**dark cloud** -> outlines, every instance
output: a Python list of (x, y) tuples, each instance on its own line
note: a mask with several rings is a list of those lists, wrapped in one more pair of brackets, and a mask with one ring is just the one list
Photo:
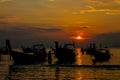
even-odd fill
[(23, 26), (25, 27), (21, 26), (23, 27), (17, 26), (8, 28), (4, 29), (1, 29), (0, 31), (0, 35), (9, 35), (7, 36), (11, 35), (15, 36), (16, 35), (21, 35), (30, 34), (36, 32), (44, 32), (42, 33), (47, 32), (62, 32), (62, 29), (56, 28), (39, 28), (31, 27), (27, 27)]
[(85, 29), (89, 27), (86, 26), (82, 26), (81, 28)]
[(13, 48), (14, 47), (18, 47), (19, 45), (19, 47), (23, 44), (27, 46), (27, 45), (31, 45), (35, 43), (42, 43), (40, 42), (48, 44), (46, 45), (48, 46), (51, 41), (60, 40), (60, 38), (63, 38), (59, 36), (61, 36), (61, 33), (63, 33), (62, 29), (56, 28), (39, 28), (22, 26), (15, 26), (13, 27), (9, 27), (1, 29), (0, 30), (0, 41), (3, 41), (3, 42), (0, 42), (0, 45), (3, 44), (4, 41), (4, 40), (8, 39), (12, 41)]
[(31, 39), (34, 38), (38, 38), (38, 36), (41, 37), (42, 35), (42, 37), (46, 36), (46, 37), (51, 34), (51, 35), (54, 34), (53, 36), (57, 33), (63, 32), (63, 30), (58, 28), (48, 28), (44, 27), (46, 28), (32, 27), (28, 25), (27, 26), (25, 25), (18, 25), (12, 26), (14, 25), (10, 26), (8, 28), (8, 25), (5, 29), (5, 27), (1, 29), (0, 30), (0, 37), (5, 38), (3, 39), (8, 38), (18, 39), (27, 38)]
[(31, 28), (34, 30), (40, 31), (53, 32), (62, 32), (62, 29), (56, 28)]
[(6, 16), (0, 16), (0, 19), (2, 19), (6, 18)]
[(0, 25), (3, 24), (8, 24), (6, 22), (0, 21)]
[(85, 29), (89, 28), (89, 26), (78, 24), (73, 26), (71, 26), (75, 29), (80, 29), (78, 30)]
[(108, 33), (100, 34), (96, 35), (92, 40), (97, 42), (98, 43), (102, 43), (107, 45), (111, 47), (120, 47), (120, 32), (111, 32), (113, 33)]
[(0, 25), (5, 24), (7, 24), (7, 22), (3, 20), (3, 19), (7, 18), (4, 16), (0, 16)]

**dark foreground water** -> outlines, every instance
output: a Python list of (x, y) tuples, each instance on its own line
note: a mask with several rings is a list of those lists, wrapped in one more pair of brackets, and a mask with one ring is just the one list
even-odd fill
[[(108, 62), (101, 63), (97, 63), (97, 65), (119, 65), (116, 67), (88, 67), (81, 67), (81, 65), (92, 65), (92, 60), (91, 62), (90, 56), (86, 55), (82, 55), (79, 51), (79, 48), (78, 50), (78, 54), (76, 63), (72, 65), (77, 65), (75, 66), (47, 66), (46, 67), (47, 63), (40, 64), (28, 65), (22, 65), (20, 66), (16, 65), (8, 66), (14, 62), (10, 61), (9, 60), (9, 55), (6, 55), (2, 56), (2, 61), (0, 61), (0, 80), (120, 80), (120, 66), (119, 68), (120, 62), (120, 48), (112, 48), (114, 49), (110, 49), (111, 54), (114, 54)], [(55, 60), (56, 60), (53, 55), (53, 57), (54, 59), (52, 63), (54, 64)]]

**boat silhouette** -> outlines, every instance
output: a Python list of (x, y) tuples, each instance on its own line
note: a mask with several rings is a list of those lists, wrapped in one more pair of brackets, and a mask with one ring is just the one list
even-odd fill
[(35, 48), (31, 54), (24, 52), (13, 51), (11, 47), (10, 42), (9, 40), (6, 40), (6, 47), (8, 48), (9, 52), (9, 53), (12, 57), (13, 58), (14, 64), (19, 65), (26, 65), (31, 64), (40, 63), (46, 61), (46, 56), (47, 58), (45, 48), (42, 48), (40, 52), (40, 48), (39, 50), (36, 49)]
[(102, 62), (109, 61), (111, 57), (111, 55), (109, 51), (110, 50), (106, 50), (103, 52), (98, 50), (94, 50), (92, 53), (92, 56), (95, 58), (91, 60), (93, 60), (93, 64), (96, 64), (96, 62)]
[(57, 59), (58, 59), (58, 63), (74, 63), (75, 61), (76, 56), (75, 51), (75, 46), (73, 42), (73, 44), (69, 43), (71, 44), (64, 44), (64, 47), (61, 47), (57, 41), (55, 43), (55, 49), (53, 49), (54, 51), (54, 53)]
[(2, 48), (0, 48), (0, 55), (7, 55), (8, 53), (8, 51), (6, 49)]
[(107, 47), (103, 48), (97, 48), (94, 43), (92, 48), (90, 43), (90, 47), (85, 49), (83, 47), (81, 50), (84, 55), (84, 52), (86, 52), (86, 54), (91, 56), (92, 58), (93, 64), (96, 64), (98, 62), (105, 62), (110, 60), (111, 56), (109, 49)]

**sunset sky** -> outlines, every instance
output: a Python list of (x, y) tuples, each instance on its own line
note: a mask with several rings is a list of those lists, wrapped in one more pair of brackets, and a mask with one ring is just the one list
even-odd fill
[[(0, 44), (2, 45), (5, 39), (10, 39), (14, 45), (14, 46), (18, 46), (22, 44), (27, 45), (34, 43), (44, 43), (50, 45), (56, 40), (64, 42), (67, 41), (74, 41), (78, 42), (82, 45), (84, 45), (90, 42), (94, 42), (101, 43), (105, 44), (111, 47), (120, 47), (120, 0), (0, 0)], [(72, 37), (78, 37), (76, 36), (80, 36), (84, 39), (79, 40), (79, 41)]]

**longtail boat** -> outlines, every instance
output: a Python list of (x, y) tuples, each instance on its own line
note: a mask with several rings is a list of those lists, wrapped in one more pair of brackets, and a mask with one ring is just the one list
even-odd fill
[(109, 49), (107, 47), (103, 48), (97, 48), (94, 43), (92, 48), (92, 44), (90, 44), (90, 47), (85, 49), (83, 47), (81, 50), (84, 55), (84, 53), (85, 51), (87, 55), (93, 56), (92, 60), (94, 65), (95, 64), (97, 63), (95, 62), (105, 62), (110, 60), (111, 56)]
[(69, 43), (71, 44), (64, 44), (64, 46), (63, 47), (59, 46), (59, 44), (56, 40), (55, 45), (54, 53), (55, 55), (58, 60), (59, 63), (74, 63), (76, 59), (75, 46), (73, 42), (73, 44)]
[(46, 61), (46, 56), (47, 58), (45, 48), (40, 49), (43, 51), (39, 51), (34, 49), (34, 53), (33, 51), (32, 54), (30, 54), (23, 52), (13, 51), (11, 47), (10, 42), (9, 40), (6, 40), (6, 45), (9, 51), (9, 53), (12, 57), (14, 62), (14, 64), (19, 65), (25, 65), (38, 63)]

